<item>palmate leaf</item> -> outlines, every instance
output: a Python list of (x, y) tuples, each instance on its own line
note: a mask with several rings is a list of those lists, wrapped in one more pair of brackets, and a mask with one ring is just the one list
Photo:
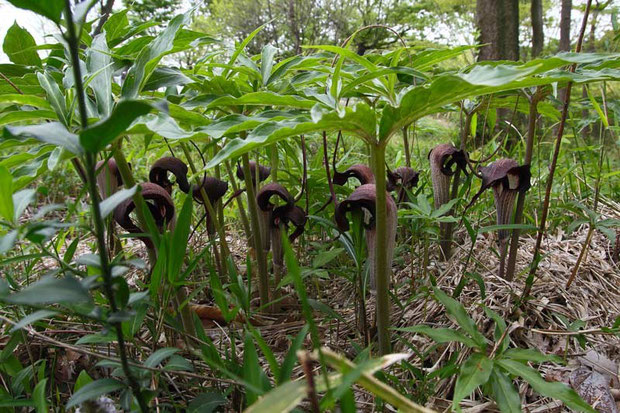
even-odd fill
[(343, 110), (343, 117), (334, 111), (328, 111), (315, 104), (312, 113), (312, 119), (302, 115), (296, 118), (262, 124), (251, 132), (246, 139), (237, 138), (233, 139), (221, 150), (215, 155), (207, 165), (207, 168), (211, 168), (228, 159), (235, 158), (258, 148), (269, 145), (289, 137), (324, 130), (328, 131), (339, 130), (352, 133), (368, 141), (373, 141), (375, 134), (375, 126), (376, 120), (374, 111), (365, 103), (359, 103), (354, 108), (348, 107)]
[[(442, 106), (465, 99), (498, 92), (554, 83), (572, 81), (580, 83), (594, 81), (620, 79), (620, 71), (606, 68), (599, 70), (596, 64), (616, 62), (620, 59), (620, 54), (607, 55), (599, 54), (583, 54), (566, 53), (545, 59), (537, 59), (521, 65), (483, 62), (474, 65), (467, 72), (456, 74), (448, 74), (440, 76), (430, 83), (411, 88), (401, 99), (397, 107), (387, 105), (383, 110), (379, 130), (379, 139), (384, 140), (389, 139), (396, 131), (422, 117), (437, 112)], [(573, 63), (586, 64), (583, 70), (573, 74), (566, 71), (554, 70)]]

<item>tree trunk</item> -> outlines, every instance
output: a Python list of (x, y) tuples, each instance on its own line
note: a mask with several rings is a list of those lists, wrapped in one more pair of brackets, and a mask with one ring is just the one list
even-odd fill
[(479, 43), (487, 45), (479, 49), (478, 60), (519, 60), (519, 15), (518, 0), (477, 0), (476, 17), (477, 24), (480, 34), (479, 39)]
[(562, 0), (561, 7), (560, 32), (559, 51), (570, 51), (571, 47), (570, 42), (571, 44), (570, 34), (571, 22), (572, 0)]
[(543, 9), (542, 0), (531, 0), (531, 10), (532, 32), (532, 58), (539, 56), (542, 51), (544, 43), (543, 18)]

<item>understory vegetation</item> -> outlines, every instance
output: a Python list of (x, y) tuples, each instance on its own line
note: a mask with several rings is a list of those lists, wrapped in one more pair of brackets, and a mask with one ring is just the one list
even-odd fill
[[(86, 17), (94, 2), (9, 0), (12, 4), (39, 13), (60, 30), (51, 42), (38, 46), (29, 32), (15, 24), (7, 32), (3, 49), (12, 63), (0, 64), (0, 221), (0, 412), (229, 411), (263, 412), (330, 411), (550, 411), (616, 412), (620, 350), (620, 128), (620, 53), (582, 51), (585, 22), (574, 50), (523, 62), (493, 61), (466, 63), (478, 47), (420, 48), (397, 42), (378, 50), (354, 51), (355, 38), (388, 27), (365, 26), (339, 45), (297, 45), (302, 52), (284, 56), (270, 43), (253, 56), (248, 45), (268, 27), (261, 26), (237, 44), (190, 29), (195, 9), (178, 15), (154, 32), (152, 22), (130, 21), (127, 10), (112, 12), (101, 27)], [(196, 60), (179, 68), (174, 59), (186, 52)]]

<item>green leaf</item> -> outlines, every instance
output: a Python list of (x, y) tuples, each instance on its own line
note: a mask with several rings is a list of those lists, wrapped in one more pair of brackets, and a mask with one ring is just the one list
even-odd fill
[(505, 351), (502, 355), (501, 359), (509, 359), (518, 361), (523, 362), (528, 362), (528, 361), (537, 363), (548, 362), (553, 362), (558, 364), (562, 364), (563, 362), (562, 358), (553, 354), (549, 354), (547, 355), (542, 353), (538, 350), (533, 348), (524, 349), (518, 348), (512, 348)]
[(254, 326), (249, 325), (248, 328), (249, 332), (252, 336), (258, 345), (266, 360), (269, 366), (275, 381), (278, 382), (280, 381), (280, 367), (277, 361), (273, 352), (269, 346), (265, 341), (258, 330), (253, 327)]
[(247, 332), (244, 343), (243, 362), (243, 379), (252, 387), (246, 387), (246, 401), (249, 406), (254, 402), (263, 394), (256, 391), (257, 390), (265, 389), (265, 385), (268, 385), (267, 379), (263, 370), (260, 364), (252, 336)]
[(488, 381), (493, 367), (493, 361), (488, 358), (484, 355), (480, 353), (473, 353), (465, 362), (461, 367), (455, 386), (453, 398), (453, 406), (458, 406), (461, 400), (471, 394), (474, 390)]
[(494, 362), (510, 374), (521, 377), (531, 385), (535, 391), (542, 395), (556, 399), (561, 401), (573, 410), (594, 413), (597, 411), (580, 398), (578, 394), (567, 385), (559, 382), (548, 382), (541, 377), (538, 371), (517, 361), (502, 359)]
[(50, 122), (36, 125), (16, 126), (6, 126), (4, 129), (4, 139), (34, 138), (42, 142), (63, 147), (73, 154), (79, 155), (84, 152), (82, 147), (79, 141), (78, 136), (68, 131), (64, 125), (58, 122)]
[[(271, 413), (276, 412), (287, 413), (294, 409), (307, 395), (307, 386), (305, 380), (291, 381), (281, 384), (257, 401), (244, 410), (244, 413)], [(321, 380), (317, 377), (314, 382)]]
[(222, 394), (218, 393), (211, 392), (209, 393), (203, 393), (198, 395), (189, 403), (188, 408), (188, 413), (212, 413), (220, 406), (226, 405), (228, 402), (226, 398)]
[(60, 23), (61, 19), (61, 15), (64, 8), (64, 2), (61, 0), (7, 0), (16, 7), (32, 11), (51, 20), (56, 23)]
[[(236, 62), (237, 59), (242, 52), (249, 43), (266, 25), (266, 23), (255, 29), (253, 32), (252, 32), (240, 43), (231, 57), (228, 63), (229, 66), (233, 66)], [(229, 69), (224, 71), (224, 76), (226, 76), (230, 73)]]
[(143, 364), (147, 367), (155, 368), (164, 361), (179, 351), (179, 348), (172, 348), (168, 347), (168, 348), (159, 349), (152, 354), (151, 354)]
[(150, 104), (146, 102), (137, 100), (123, 100), (118, 103), (109, 117), (97, 123), (90, 126), (80, 133), (80, 142), (85, 149), (90, 152), (95, 153), (101, 150), (108, 144), (112, 142), (121, 134), (127, 130), (134, 120), (150, 112), (154, 107)]
[(466, 336), (459, 331), (448, 328), (434, 328), (424, 325), (419, 325), (410, 327), (394, 328), (398, 331), (418, 333), (429, 336), (433, 340), (438, 343), (460, 342), (471, 348), (476, 348), (479, 346), (472, 339)]
[(160, 60), (169, 52), (173, 49), (173, 42), (178, 30), (184, 25), (188, 24), (190, 21), (192, 10), (184, 14), (178, 15), (169, 22), (168, 27), (159, 34), (150, 44), (143, 48), (128, 72), (122, 87), (122, 96), (126, 98), (136, 98), (151, 74), (155, 69)]
[(0, 215), (8, 221), (10, 222), (14, 222), (14, 213), (13, 190), (13, 177), (8, 169), (0, 164)]
[(245, 94), (239, 97), (225, 96), (217, 98), (207, 105), (207, 109), (217, 109), (226, 106), (256, 105), (265, 106), (283, 106), (295, 108), (300, 108), (311, 109), (316, 103), (316, 101), (307, 99), (293, 95), (283, 95), (266, 91), (259, 91)]
[(110, 56), (105, 34), (101, 33), (94, 38), (91, 45), (86, 54), (86, 67), (89, 75), (94, 75), (89, 85), (95, 96), (100, 117), (105, 118), (109, 116), (112, 110), (113, 103), (112, 86), (112, 81), (113, 69), (111, 65), (112, 59)]
[(77, 279), (71, 277), (57, 278), (50, 276), (46, 276), (22, 290), (4, 298), (5, 301), (15, 304), (36, 305), (42, 305), (60, 303), (68, 304), (71, 303), (79, 303), (90, 302), (91, 298), (87, 291)]
[(42, 63), (40, 58), (38, 55), (35, 41), (31, 34), (25, 29), (15, 23), (10, 27), (6, 33), (3, 45), (3, 50), (12, 62), (16, 64), (20, 64), (30, 66), (36, 66), (41, 67)]
[(498, 369), (494, 368), (492, 372), (490, 380), (491, 388), (493, 394), (493, 398), (502, 413), (522, 413), (520, 396), (517, 390), (508, 376)]
[(103, 395), (108, 394), (121, 389), (125, 387), (125, 384), (115, 379), (106, 378), (104, 379), (100, 379), (87, 384), (82, 387), (75, 393), (74, 393), (65, 407), (67, 409), (76, 406), (81, 405), (83, 402), (95, 399)]
[(335, 111), (326, 111), (316, 104), (312, 110), (312, 121), (305, 116), (262, 124), (251, 132), (246, 139), (236, 138), (229, 141), (211, 160), (207, 165), (207, 168), (212, 168), (228, 159), (235, 158), (249, 152), (272, 144), (289, 137), (324, 130), (328, 131), (339, 130), (352, 133), (364, 139), (369, 142), (374, 140), (376, 119), (374, 111), (365, 103), (358, 103), (354, 108), (348, 107), (343, 110), (342, 117)]
[(46, 91), (47, 98), (58, 117), (61, 122), (65, 125), (69, 125), (69, 117), (64, 96), (61, 91), (60, 88), (50, 73), (46, 72), (42, 73), (37, 73), (37, 78), (41, 87)]
[(277, 384), (280, 385), (290, 380), (293, 368), (297, 360), (297, 351), (300, 350), (307, 335), (309, 330), (309, 325), (305, 324), (293, 341), (281, 365), (280, 370), (280, 375)]
[(109, 214), (113, 212), (116, 207), (126, 200), (134, 196), (137, 190), (137, 185), (127, 189), (123, 189), (118, 191), (111, 196), (105, 199), (100, 203), (101, 217), (106, 218)]
[(172, 235), (172, 244), (169, 250), (168, 270), (170, 275), (174, 276), (181, 273), (181, 267), (185, 257), (191, 227), (193, 204), (193, 198), (189, 193), (185, 198), (182, 208), (179, 214), (174, 232)]
[(433, 288), (436, 297), (445, 307), (448, 314), (452, 316), (460, 327), (467, 333), (469, 334), (476, 343), (478, 348), (482, 349), (486, 348), (486, 338), (478, 331), (474, 321), (470, 318), (462, 304), (456, 300), (450, 297), (438, 288)]
[(102, 32), (105, 32), (107, 43), (113, 45), (111, 42), (121, 37), (128, 32), (129, 28), (129, 21), (127, 16), (129, 9), (125, 9), (112, 14), (109, 18), (104, 24), (102, 28)]
[(17, 323), (12, 327), (10, 331), (12, 332), (16, 331), (41, 319), (53, 316), (59, 313), (58, 312), (49, 310), (39, 310), (30, 314), (23, 318)]
[(48, 407), (46, 399), (46, 393), (45, 395), (46, 389), (47, 379), (42, 379), (44, 380), (39, 381), (35, 387), (32, 394), (32, 398), (35, 404), (35, 408), (37, 413), (48, 413)]
[[(38, 96), (22, 94), (0, 94), (0, 103), (12, 103), (20, 105), (28, 105), (45, 109), (51, 109), (51, 107), (47, 100)], [(2, 70), (0, 67), (0, 73)]]
[(74, 393), (80, 390), (81, 388), (90, 383), (94, 381), (93, 380), (88, 374), (86, 370), (82, 370), (78, 376), (78, 378), (77, 378), (73, 389)]
[(277, 49), (271, 45), (269, 43), (263, 47), (261, 54), (261, 74), (263, 85), (269, 84), (269, 79), (274, 63), (274, 57), (277, 51)]

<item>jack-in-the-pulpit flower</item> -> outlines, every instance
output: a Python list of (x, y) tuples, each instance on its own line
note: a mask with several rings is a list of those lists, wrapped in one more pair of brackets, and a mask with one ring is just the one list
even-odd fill
[(343, 172), (339, 172), (334, 169), (333, 183), (340, 186), (344, 186), (350, 178), (356, 178), (360, 183), (360, 185), (371, 184), (375, 184), (375, 179), (374, 174), (372, 170), (369, 166), (362, 164), (357, 164), (350, 167)]
[[(371, 289), (375, 290), (376, 282), (375, 274), (376, 240), (376, 186), (373, 184), (365, 184), (355, 189), (347, 199), (340, 203), (336, 209), (335, 219), (337, 224), (341, 231), (347, 231), (349, 228), (349, 223), (346, 217), (346, 213), (352, 211), (364, 211), (364, 223), (368, 254), (368, 262), (370, 273), (370, 279)], [(387, 250), (388, 268), (391, 268), (395, 244), (397, 221), (397, 209), (396, 204), (392, 197), (386, 193), (386, 207), (387, 233)]]
[(95, 168), (97, 173), (96, 178), (97, 185), (100, 193), (101, 199), (105, 199), (114, 194), (123, 183), (123, 181), (117, 166), (116, 162), (112, 157), (106, 161), (102, 160), (97, 163)]
[[(482, 186), (474, 200), (486, 189), (490, 187), (493, 191), (498, 226), (510, 224), (515, 201), (518, 193), (527, 191), (530, 187), (530, 181), (531, 175), (529, 165), (525, 165), (519, 166), (517, 162), (511, 159), (500, 159), (484, 167), (478, 168), (482, 178)], [(500, 249), (500, 264), (499, 273), (500, 277), (504, 277), (504, 264), (510, 232), (510, 229), (500, 229), (498, 232), (498, 242)]]
[[(175, 213), (174, 204), (171, 197), (165, 189), (158, 185), (153, 183), (143, 183), (141, 186), (141, 193), (152, 216), (159, 230), (162, 231), (170, 225), (174, 225), (175, 221)], [(130, 216), (136, 206), (132, 198), (130, 198), (118, 205), (114, 211), (114, 218), (117, 223), (128, 232), (135, 234), (143, 234), (149, 231), (139, 227)], [(145, 236), (137, 236), (148, 248), (154, 248), (154, 244), (150, 238)]]
[(407, 191), (412, 189), (418, 184), (419, 178), (419, 173), (412, 168), (404, 166), (405, 167), (399, 167), (392, 171), (388, 171), (388, 183), (387, 190), (390, 191), (398, 190), (397, 195), (397, 203), (408, 202), (409, 200), (407, 193)]
[(434, 204), (435, 208), (438, 208), (442, 205), (450, 201), (450, 180), (459, 167), (462, 171), (466, 171), (467, 160), (465, 152), (450, 144), (440, 144), (431, 150), (428, 155), (430, 163), (432, 186), (433, 184)]

